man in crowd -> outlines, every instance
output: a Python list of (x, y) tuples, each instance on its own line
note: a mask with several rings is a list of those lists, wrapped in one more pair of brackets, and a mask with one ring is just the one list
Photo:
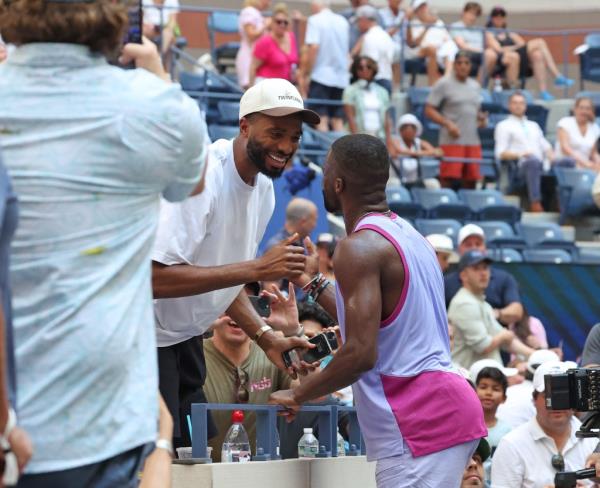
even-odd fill
[(318, 217), (318, 210), (315, 204), (311, 201), (304, 198), (298, 197), (292, 199), (286, 208), (285, 221), (283, 228), (279, 230), (277, 234), (270, 238), (266, 245), (265, 249), (269, 249), (295, 234), (297, 235), (297, 242), (301, 247), (303, 239), (310, 235), (316, 226)]
[[(436, 82), (427, 100), (425, 108), (425, 115), (431, 120), (441, 126), (439, 142), (441, 149), (446, 157), (458, 158), (481, 159), (482, 155), (478, 130), (478, 126), (486, 126), (485, 116), (480, 112), (480, 85), (473, 79), (469, 77), (471, 66), (470, 57), (466, 51), (459, 51), (454, 59), (453, 69), (452, 73)], [(457, 187), (474, 188), (476, 183), (480, 178), (479, 164), (472, 162), (452, 162), (442, 161), (440, 168), (440, 182), (443, 187)]]
[[(138, 70), (122, 70), (109, 66), (105, 58), (120, 50), (128, 13), (123, 5), (106, 0), (69, 4), (20, 0), (0, 5), (0, 30), (5, 40), (19, 46), (0, 68), (0, 127), (4, 159), (20, 201), (22, 219), (13, 242), (11, 279), (13, 295), (19, 421), (31, 436), (35, 451), (19, 487), (137, 486), (139, 466), (158, 438), (158, 384), (151, 296), (150, 253), (156, 230), (160, 194), (174, 202), (200, 191), (208, 143), (205, 126), (196, 105), (165, 73), (155, 46), (149, 42), (124, 47), (122, 62), (135, 61)], [(170, 439), (162, 439), (156, 446), (169, 450)]]
[(490, 264), (492, 260), (479, 250), (471, 250), (462, 255), (458, 270), (463, 287), (458, 291), (450, 303), (448, 310), (448, 317), (455, 328), (455, 346), (452, 354), (453, 360), (466, 368), (470, 368), (473, 363), (481, 359), (490, 358), (502, 363), (500, 349), (504, 349), (513, 353), (527, 357), (534, 351), (519, 340), (512, 331), (505, 329), (496, 319), (491, 305), (485, 301), (485, 293), (490, 280)]
[[(339, 242), (334, 255), (337, 291), (320, 275), (313, 276), (317, 268), (314, 248), (309, 242), (310, 254), (306, 273), (297, 280), (326, 311), (338, 320), (345, 341), (327, 367), (305, 379), (297, 388), (274, 393), (270, 400), (285, 407), (292, 418), (302, 403), (352, 384), (362, 433), (366, 443), (368, 460), (377, 460), (376, 476), (378, 487), (459, 486), (466, 464), (481, 437), (485, 436), (481, 407), (474, 391), (464, 378), (452, 372), (441, 272), (433, 250), (416, 230), (389, 210), (385, 190), (391, 164), (385, 144), (373, 136), (361, 134), (342, 137), (333, 143), (324, 168), (324, 200), (327, 211), (342, 212), (348, 237)], [(450, 396), (431, 394), (441, 383)]]
[(568, 366), (560, 362), (546, 362), (538, 367), (533, 378), (533, 400), (536, 412), (535, 416), (526, 423), (515, 429), (502, 438), (492, 460), (492, 487), (497, 488), (510, 488), (524, 486), (544, 487), (553, 485), (555, 474), (559, 471), (575, 471), (584, 467), (587, 459), (593, 451), (599, 440), (590, 438), (580, 439), (575, 435), (581, 423), (573, 414), (573, 410), (550, 410), (546, 407), (544, 375), (564, 373)]
[[(523, 315), (523, 309), (516, 280), (506, 271), (492, 267), (489, 284), (486, 290), (486, 301), (493, 307), (495, 318), (504, 325), (508, 325), (521, 319)], [(485, 235), (482, 228), (474, 224), (467, 224), (460, 229), (458, 236), (458, 252), (460, 256), (469, 250), (477, 250), (486, 253)], [(452, 272), (445, 277), (445, 291), (446, 305), (449, 306), (450, 302), (462, 285), (460, 277), (458, 272)]]
[(436, 254), (442, 273), (446, 272), (450, 265), (450, 259), (454, 256), (456, 256), (451, 238), (443, 234), (431, 234), (425, 237), (429, 243), (433, 248)]
[(486, 486), (486, 480), (484, 466), (485, 461), (489, 458), (491, 451), (490, 447), (486, 439), (482, 438), (480, 441), (478, 446), (468, 463), (464, 471), (463, 477), (459, 488), (479, 487), (482, 488)]
[[(362, 6), (369, 4), (369, 0), (349, 0), (351, 5), (350, 7), (340, 12), (340, 14), (347, 19), (350, 25), (350, 30), (348, 51), (350, 52), (356, 45), (361, 35), (358, 25), (358, 19), (356, 15), (357, 9)], [(383, 25), (383, 21), (377, 12), (377, 22), (379, 25)]]
[(382, 26), (392, 39), (394, 44), (394, 56), (392, 68), (393, 70), (394, 80), (395, 84), (400, 82), (400, 71), (401, 47), (403, 42), (402, 33), (402, 26), (405, 16), (405, 10), (401, 8), (402, 0), (388, 0), (388, 5), (379, 9), (378, 12), (382, 22), (381, 26)]
[(535, 121), (528, 120), (525, 114), (527, 109), (527, 102), (525, 97), (521, 92), (517, 91), (510, 96), (508, 106), (511, 115), (497, 125), (494, 132), (495, 144), (495, 157), (499, 160), (516, 160), (518, 167), (518, 177), (521, 183), (525, 183), (527, 188), (529, 207), (530, 212), (543, 212), (541, 188), (541, 180), (544, 169), (544, 160), (552, 160), (554, 156), (551, 144), (545, 139), (542, 129)]
[[(304, 71), (303, 76), (309, 77), (308, 98), (314, 99), (337, 100), (341, 102), (343, 91), (348, 84), (349, 23), (344, 17), (331, 11), (330, 6), (330, 0), (311, 0), (311, 7), (312, 15), (308, 18), (305, 39), (305, 43), (307, 50), (306, 65), (302, 66)], [(321, 119), (318, 129), (327, 132), (330, 128), (335, 131), (344, 131), (342, 103), (338, 105), (310, 105), (320, 115)]]
[[(246, 91), (241, 100), (239, 118), (240, 133), (233, 141), (219, 140), (210, 145), (205, 193), (178, 205), (162, 204), (158, 233), (153, 252), (153, 283), (157, 329), (160, 387), (175, 421), (174, 434), (176, 442), (189, 445), (189, 433), (184, 423), (192, 402), (204, 402), (202, 387), (205, 377), (205, 368), (201, 342), (199, 338), (220, 315), (226, 313), (264, 350), (271, 361), (283, 369), (281, 352), (306, 341), (297, 337), (282, 339), (259, 317), (242, 289), (244, 284), (256, 281), (272, 281), (300, 276), (305, 266), (304, 248), (292, 244), (298, 237), (293, 235), (272, 248), (259, 258), (254, 258), (275, 205), (272, 179), (279, 176), (298, 148), (303, 122), (318, 124), (318, 114), (304, 109), (300, 94), (292, 84), (282, 79), (266, 79)], [(279, 328), (289, 337), (299, 333), (298, 324), (271, 317), (270, 323)]]

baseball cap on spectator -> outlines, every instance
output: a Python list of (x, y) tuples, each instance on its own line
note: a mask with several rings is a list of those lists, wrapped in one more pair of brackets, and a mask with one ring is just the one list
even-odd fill
[(358, 8), (355, 13), (356, 18), (365, 18), (373, 20), (378, 20), (378, 13), (376, 8), (372, 6), (367, 4), (368, 5), (363, 5)]
[(505, 367), (499, 362), (493, 359), (483, 359), (477, 361), (470, 366), (469, 375), (470, 379), (475, 383), (480, 372), (485, 368), (495, 368), (499, 370), (507, 377), (514, 376), (518, 374), (518, 368), (509, 368)]
[(534, 374), (536, 369), (542, 364), (548, 362), (559, 362), (560, 360), (559, 356), (553, 351), (545, 349), (541, 349), (533, 352), (529, 357), (527, 363), (527, 370), (532, 374)]
[(460, 229), (458, 233), (458, 237), (457, 241), (459, 246), (467, 237), (474, 235), (481, 236), (485, 241), (485, 236), (484, 232), (482, 228), (475, 224), (466, 224)]
[(316, 126), (320, 121), (320, 117), (316, 112), (304, 108), (304, 103), (302, 98), (296, 87), (287, 80), (276, 78), (264, 79), (248, 89), (243, 95), (240, 101), (239, 120), (250, 114), (258, 112), (271, 116), (279, 117), (298, 113), (302, 116), (302, 121)]
[(455, 254), (452, 241), (450, 237), (444, 234), (430, 234), (426, 236), (426, 240), (429, 242), (436, 252), (449, 254), (454, 256)]
[(545, 388), (545, 383), (544, 378), (546, 375), (564, 373), (570, 368), (565, 363), (558, 361), (553, 361), (551, 362), (546, 362), (540, 365), (536, 370), (533, 379), (533, 383), (534, 391), (540, 392), (544, 392)]
[(411, 7), (413, 10), (417, 10), (419, 8), (423, 5), (429, 2), (426, 1), (428, 0), (413, 0)]
[(481, 438), (477, 447), (474, 454), (476, 454), (480, 456), (482, 462), (486, 461), (489, 457), (491, 453), (491, 449), (489, 444), (487, 440), (485, 438)]
[(458, 269), (459, 272), (464, 270), (465, 268), (476, 265), (483, 262), (490, 264), (494, 261), (486, 254), (478, 250), (473, 249), (466, 252), (461, 258), (459, 262)]
[(415, 115), (408, 113), (401, 116), (398, 121), (396, 128), (399, 131), (403, 126), (407, 125), (411, 125), (415, 126), (416, 130), (416, 135), (417, 137), (421, 136), (423, 129), (421, 123)]

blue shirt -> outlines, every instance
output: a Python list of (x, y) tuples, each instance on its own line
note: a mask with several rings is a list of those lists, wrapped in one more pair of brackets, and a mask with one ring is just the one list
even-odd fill
[[(501, 309), (514, 302), (521, 302), (518, 285), (514, 277), (509, 273), (501, 269), (491, 268), (490, 282), (485, 292), (485, 300), (495, 309)], [(445, 293), (446, 307), (448, 307), (450, 302), (454, 296), (462, 286), (458, 271), (445, 276), (444, 280), (445, 284)]]
[(98, 462), (157, 438), (157, 369), (151, 287), (150, 253), (158, 219), (160, 194), (171, 200), (183, 199), (197, 183), (205, 160), (206, 130), (197, 106), (176, 84), (168, 84), (145, 70), (125, 70), (112, 66), (82, 45), (37, 43), (20, 46), (0, 68), (0, 142), (7, 167), (20, 200), (21, 218), (13, 243), (11, 269), (20, 423), (31, 435), (35, 453), (26, 471), (34, 473), (62, 470)]

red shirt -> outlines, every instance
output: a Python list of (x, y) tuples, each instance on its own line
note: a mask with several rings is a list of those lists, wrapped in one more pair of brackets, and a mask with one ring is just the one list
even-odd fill
[(282, 78), (291, 81), (291, 66), (298, 63), (298, 56), (295, 35), (291, 32), (287, 32), (290, 46), (290, 53), (283, 52), (271, 35), (264, 35), (255, 43), (253, 54), (256, 58), (263, 62), (257, 69), (256, 76), (266, 78)]

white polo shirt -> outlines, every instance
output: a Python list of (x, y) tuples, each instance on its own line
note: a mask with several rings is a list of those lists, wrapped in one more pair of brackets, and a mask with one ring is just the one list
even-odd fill
[(540, 127), (536, 122), (529, 120), (525, 116), (521, 118), (511, 115), (496, 125), (494, 136), (495, 140), (495, 157), (499, 160), (501, 154), (506, 151), (518, 153), (529, 152), (536, 158), (543, 162), (545, 158), (545, 154), (551, 147), (550, 143), (546, 140)]
[[(545, 434), (535, 417), (504, 436), (497, 447), (492, 460), (492, 488), (543, 488), (554, 483), (554, 477), (557, 471), (551, 464), (552, 456), (558, 453), (554, 440)], [(598, 441), (597, 439), (578, 439), (575, 434), (581, 424), (573, 415), (571, 422), (571, 434), (562, 452), (565, 464), (565, 471), (573, 471), (585, 468), (585, 460), (593, 451)], [(593, 486), (592, 482), (584, 486)]]
[[(210, 145), (204, 192), (175, 205), (162, 200), (158, 231), (151, 259), (166, 265), (184, 264), (211, 267), (253, 260), (273, 212), (275, 201), (272, 181), (263, 174), (257, 174), (254, 186), (248, 185), (241, 179), (234, 162), (232, 141), (219, 140)], [(242, 285), (193, 296), (154, 300), (157, 335), (157, 346), (162, 347), (173, 345), (203, 334), (218, 317), (225, 312), (241, 290)]]
[(522, 383), (510, 386), (506, 392), (506, 401), (499, 405), (496, 415), (497, 419), (501, 420), (509, 424), (513, 429), (529, 421), (536, 413), (532, 395), (533, 391), (533, 382), (525, 379)]
[(378, 25), (374, 25), (364, 34), (361, 55), (370, 57), (377, 62), (378, 68), (376, 79), (381, 79), (392, 80), (392, 65), (395, 47), (392, 39), (388, 33)]

